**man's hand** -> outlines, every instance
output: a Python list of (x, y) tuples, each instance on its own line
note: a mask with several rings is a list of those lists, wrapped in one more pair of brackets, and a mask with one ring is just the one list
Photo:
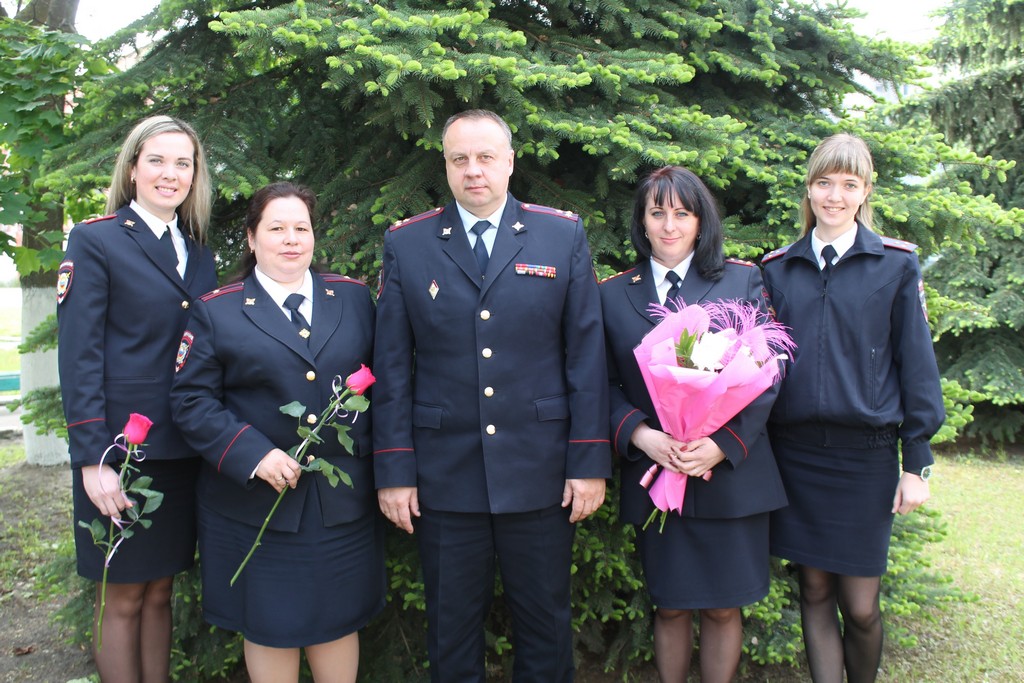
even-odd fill
[(414, 532), (413, 523), (413, 517), (420, 517), (420, 512), (418, 501), (418, 491), (416, 487), (393, 487), (378, 489), (378, 495), (379, 505), (382, 512), (393, 524), (411, 534)]
[(568, 479), (565, 484), (562, 503), (563, 508), (572, 505), (572, 511), (569, 522), (573, 523), (581, 521), (589, 516), (601, 506), (605, 497), (606, 483), (604, 479)]

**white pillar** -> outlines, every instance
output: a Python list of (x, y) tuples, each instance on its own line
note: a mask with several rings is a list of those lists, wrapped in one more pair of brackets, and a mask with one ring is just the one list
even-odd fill
[[(21, 392), (23, 396), (33, 389), (54, 386), (59, 383), (57, 365), (57, 353), (55, 348), (47, 351), (21, 355)], [(27, 463), (37, 465), (56, 465), (68, 463), (70, 459), (66, 441), (52, 434), (38, 435), (34, 425), (24, 425), (24, 443)], [(30, 287), (22, 286), (22, 339), (26, 339), (31, 331), (49, 315), (55, 312), (56, 303), (54, 287)]]

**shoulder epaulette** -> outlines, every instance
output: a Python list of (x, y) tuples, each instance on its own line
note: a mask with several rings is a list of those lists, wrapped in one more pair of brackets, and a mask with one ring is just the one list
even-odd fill
[(783, 255), (791, 248), (792, 244), (790, 244), (779, 248), (771, 252), (762, 258), (762, 263), (765, 263), (769, 261), (779, 257)]
[(522, 203), (521, 208), (526, 211), (559, 217), (575, 222), (579, 220), (579, 216), (574, 212), (556, 209), (536, 204)]
[(727, 263), (744, 266), (750, 267), (754, 267), (756, 265), (749, 261), (733, 258), (726, 258), (725, 261)]
[(618, 272), (603, 279), (598, 283), (601, 284), (610, 281), (619, 277), (630, 273), (638, 269), (634, 267), (627, 270)]
[(321, 277), (324, 281), (334, 283), (348, 283), (363, 286), (367, 286), (366, 283), (360, 280), (334, 273), (328, 273), (326, 274), (321, 274)]
[(111, 214), (109, 215), (96, 217), (82, 221), (82, 224), (89, 224), (102, 221), (111, 219), (116, 218), (116, 214)]
[(244, 283), (238, 282), (218, 288), (199, 297), (201, 301), (206, 302), (224, 295), (237, 292), (242, 290), (244, 286)]
[(908, 252), (914, 252), (919, 246), (910, 242), (894, 238), (884, 236), (880, 236), (884, 246), (897, 249)]
[(435, 216), (443, 211), (443, 207), (438, 207), (410, 218), (400, 220), (390, 226), (389, 230), (394, 231), (425, 219)]

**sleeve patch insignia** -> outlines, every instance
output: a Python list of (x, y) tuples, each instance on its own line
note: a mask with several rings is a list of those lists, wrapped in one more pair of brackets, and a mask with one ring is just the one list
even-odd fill
[(184, 366), (190, 351), (195, 336), (189, 331), (186, 330), (184, 333), (176, 355), (175, 366), (175, 373), (179, 372)]
[(56, 297), (58, 305), (63, 303), (69, 292), (71, 287), (73, 277), (74, 267), (73, 261), (68, 260), (63, 262), (59, 266)]

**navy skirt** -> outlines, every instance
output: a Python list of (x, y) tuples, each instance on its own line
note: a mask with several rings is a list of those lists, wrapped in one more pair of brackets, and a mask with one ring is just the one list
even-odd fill
[(771, 551), (773, 555), (804, 565), (841, 575), (875, 577), (885, 573), (893, 521), (892, 504), (899, 478), (898, 452), (895, 445), (878, 448), (823, 448), (775, 438), (772, 445), (790, 505), (771, 514)]
[(330, 527), (323, 525), (317, 486), (309, 486), (303, 490), (290, 490), (286, 495), (307, 495), (299, 528), (295, 533), (267, 530), (259, 546), (233, 587), (229, 582), (258, 534), (259, 528), (226, 517), (199, 501), (199, 548), (205, 620), (219, 627), (240, 632), (251, 642), (265, 646), (283, 648), (303, 647), (329, 642), (358, 631), (384, 608), (386, 592), (383, 526), (374, 511), (353, 522)]
[[(133, 536), (122, 543), (110, 561), (107, 581), (114, 583), (141, 583), (169, 576), (188, 569), (194, 564), (196, 547), (195, 493), (201, 459), (197, 458), (174, 460), (145, 460), (135, 465), (140, 471), (132, 477), (150, 476), (154, 479), (150, 489), (164, 493), (163, 503), (156, 510), (142, 517), (152, 522), (150, 528), (144, 530), (139, 523), (132, 528)], [(73, 516), (78, 574), (87, 579), (101, 582), (105, 555), (94, 543), (90, 531), (80, 526), (79, 521), (90, 523), (95, 519), (100, 519), (109, 532), (109, 518), (102, 515), (89, 499), (84, 489), (82, 471), (77, 468), (73, 470)]]
[(655, 606), (668, 609), (705, 609), (738, 607), (756, 602), (768, 594), (770, 582), (768, 536), (769, 516), (767, 512), (737, 519), (709, 519), (684, 517), (669, 511), (663, 531), (659, 533), (659, 518), (655, 519), (644, 532), (640, 526), (636, 527), (639, 552), (648, 590)]

